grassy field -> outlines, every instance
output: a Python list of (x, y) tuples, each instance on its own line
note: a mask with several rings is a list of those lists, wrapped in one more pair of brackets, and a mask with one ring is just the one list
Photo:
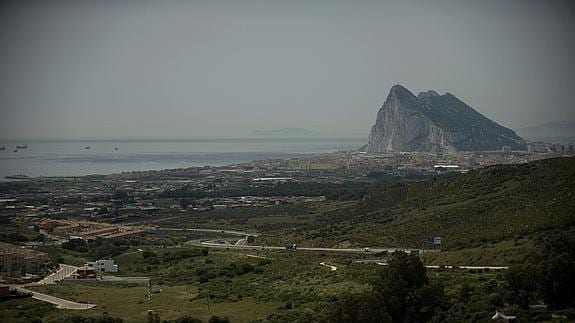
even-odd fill
[[(210, 250), (208, 255), (198, 255), (176, 259), (179, 250), (143, 247), (146, 251), (157, 254), (158, 263), (147, 268), (147, 263), (151, 258), (144, 259), (140, 248), (132, 248), (117, 258), (123, 275), (150, 275), (154, 284), (153, 302), (149, 305), (146, 294), (148, 290), (146, 286), (122, 286), (91, 282), (67, 282), (62, 284), (39, 287), (39, 291), (71, 300), (98, 304), (97, 308), (75, 313), (88, 316), (98, 316), (105, 312), (112, 316), (122, 318), (127, 322), (140, 322), (145, 321), (149, 307), (160, 314), (161, 319), (174, 319), (186, 315), (201, 319), (205, 322), (213, 315), (229, 317), (232, 322), (249, 322), (254, 320), (272, 318), (281, 320), (320, 310), (332, 300), (342, 295), (359, 294), (370, 290), (370, 284), (382, 266), (355, 264), (351, 260), (367, 257), (363, 254), (345, 255), (333, 253), (269, 251)], [(463, 285), (475, 288), (478, 299), (483, 294), (484, 284), (497, 285), (500, 273), (491, 272), (481, 273), (471, 273), (459, 270), (435, 270), (428, 273), (432, 281), (444, 283), (447, 295), (456, 300)], [(15, 317), (14, 322), (27, 322), (21, 318), (42, 317), (45, 322), (51, 322), (72, 314), (68, 311), (59, 310), (39, 304), (37, 308), (28, 300), (19, 300), (11, 303), (10, 308), (24, 308), (20, 311), (13, 310), (4, 312), (5, 317)], [(335, 272), (318, 263), (325, 262), (338, 268)], [(253, 266), (250, 270), (242, 271), (246, 264)], [(25, 310), (29, 306), (33, 311)]]
[(66, 311), (55, 309), (52, 305), (38, 301), (28, 297), (29, 298), (16, 299), (1, 301), (0, 304), (0, 323), (27, 323), (32, 322), (33, 319), (44, 319), (50, 317), (64, 317), (67, 315)]
[[(76, 266), (81, 266), (85, 264), (88, 259), (85, 255), (71, 250), (69, 250), (54, 246), (44, 246), (37, 249), (42, 252), (47, 253), (51, 260), (55, 263), (59, 260), (62, 260), (63, 263)], [(61, 259), (57, 258), (61, 257)]]
[[(154, 294), (151, 306), (147, 300), (147, 286), (123, 286), (93, 282), (66, 282), (62, 284), (38, 287), (38, 291), (79, 302), (93, 303), (99, 305), (94, 309), (76, 313), (88, 316), (98, 316), (105, 312), (112, 316), (122, 318), (127, 322), (140, 322), (145, 321), (149, 307), (158, 313), (162, 319), (174, 319), (187, 315), (207, 321), (212, 315), (227, 316), (234, 322), (247, 322), (259, 319), (265, 319), (271, 314), (280, 315), (295, 315), (301, 311), (312, 311), (331, 299), (345, 293), (359, 293), (369, 289), (369, 282), (379, 267), (352, 264), (351, 260), (361, 256), (304, 252), (227, 250), (210, 250), (206, 256), (196, 248), (168, 249), (140, 246), (131, 249), (116, 258), (121, 270), (120, 275), (144, 275), (152, 277), (153, 290), (162, 290)], [(41, 317), (46, 322), (56, 321), (71, 313), (40, 304), (37, 309), (26, 314), (15, 311), (6, 312), (5, 316), (24, 322), (31, 317)], [(29, 300), (18, 300), (11, 306), (20, 307), (33, 306)], [(323, 261), (338, 268), (335, 272), (319, 263)], [(145, 259), (139, 248), (155, 255)]]
[[(144, 286), (123, 286), (77, 282), (67, 282), (62, 284), (42, 287), (36, 289), (49, 294), (79, 302), (86, 302), (99, 305), (94, 309), (80, 312), (85, 316), (98, 316), (105, 312), (114, 317), (123, 318), (125, 322), (142, 322), (146, 321), (148, 309), (152, 309), (159, 314), (161, 319), (172, 320), (187, 315), (207, 321), (212, 315), (233, 317), (235, 322), (246, 322), (259, 318), (264, 318), (270, 313), (278, 308), (278, 304), (270, 303), (261, 303), (248, 297), (235, 302), (211, 302), (209, 308), (206, 299), (198, 298), (198, 289), (194, 286), (155, 286), (151, 304), (148, 300), (147, 295), (148, 288)], [(46, 321), (54, 320), (69, 313), (61, 310), (55, 310), (46, 315)]]

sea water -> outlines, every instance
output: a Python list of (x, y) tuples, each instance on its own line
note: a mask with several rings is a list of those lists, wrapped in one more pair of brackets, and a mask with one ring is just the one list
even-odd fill
[[(158, 140), (90, 140), (46, 141), (41, 140), (20, 142), (0, 142), (0, 147), (5, 147), (5, 150), (0, 150), (0, 181), (5, 180), (4, 176), (21, 174), (33, 177), (42, 176), (75, 176), (95, 174), (109, 174), (135, 170), (155, 170), (210, 165), (216, 166), (249, 162), (262, 159), (299, 157), (342, 150), (357, 150), (367, 141), (362, 138), (241, 138), (226, 139), (203, 138), (204, 139)], [(27, 145), (27, 149), (16, 149), (17, 145)]]

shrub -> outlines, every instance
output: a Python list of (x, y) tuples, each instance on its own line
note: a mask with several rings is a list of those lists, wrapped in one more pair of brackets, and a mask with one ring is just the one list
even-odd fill
[(209, 323), (228, 323), (230, 322), (228, 318), (227, 317), (221, 318), (217, 316), (213, 316), (209, 319)]

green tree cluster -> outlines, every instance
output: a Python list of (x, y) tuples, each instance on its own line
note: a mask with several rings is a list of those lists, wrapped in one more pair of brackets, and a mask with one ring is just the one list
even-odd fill
[(542, 242), (542, 247), (539, 252), (526, 259), (525, 263), (512, 268), (504, 275), (509, 286), (509, 292), (507, 296), (507, 301), (526, 309), (531, 304), (542, 301), (553, 309), (561, 309), (575, 306), (575, 237), (566, 233), (557, 233)]
[(104, 316), (96, 317), (71, 316), (66, 318), (59, 322), (64, 323), (121, 323), (124, 321), (120, 318), (116, 318), (105, 315)]
[(343, 297), (334, 303), (326, 321), (339, 323), (366, 322), (428, 322), (436, 315), (444, 310), (446, 304), (442, 286), (434, 286), (429, 284), (426, 270), (418, 257), (401, 252), (395, 252), (390, 259), (387, 268), (381, 272), (373, 284), (373, 289), (370, 293)]
[(108, 239), (96, 238), (98, 239), (86, 241), (82, 239), (71, 239), (67, 241), (62, 243), (62, 248), (82, 253), (86, 253), (90, 257), (96, 259), (103, 259), (113, 257), (118, 255), (122, 253), (129, 248), (117, 241), (109, 240)]

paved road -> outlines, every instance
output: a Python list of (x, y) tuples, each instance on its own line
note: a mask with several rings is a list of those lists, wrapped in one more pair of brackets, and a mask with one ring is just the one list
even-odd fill
[(248, 257), (262, 259), (271, 259), (271, 258), (263, 256), (248, 254), (242, 254)]
[[(196, 246), (215, 248), (254, 250), (285, 250), (285, 247), (271, 246), (232, 245), (200, 240), (188, 241), (186, 244)], [(506, 270), (510, 267), (502, 266), (449, 266), (427, 265), (426, 268), (435, 269), (443, 268), (450, 269), (455, 268), (473, 270)], [(330, 252), (355, 253), (367, 253), (365, 249), (349, 248), (324, 248), (302, 247), (298, 247), (297, 250)], [(386, 252), (391, 253), (397, 251), (402, 251), (407, 252), (416, 251), (419, 253), (439, 252), (439, 250), (433, 249), (413, 249), (391, 248), (372, 248), (370, 253)], [(354, 263), (365, 264), (387, 265), (383, 259), (365, 259), (363, 260), (355, 260)]]
[(78, 310), (84, 310), (93, 308), (97, 305), (93, 304), (83, 303), (79, 303), (63, 299), (53, 296), (41, 293), (34, 291), (21, 287), (16, 287), (19, 291), (27, 293), (31, 293), (33, 298), (41, 301), (53, 304), (57, 306), (57, 308), (63, 309)]
[(50, 275), (47, 276), (43, 279), (35, 283), (28, 284), (32, 286), (35, 285), (44, 285), (53, 284), (66, 278), (72, 275), (77, 269), (77, 267), (69, 265), (63, 264), (59, 264), (59, 269), (55, 272)]
[(148, 284), (151, 278), (147, 277), (132, 277), (112, 276), (108, 276), (104, 275), (101, 280), (94, 280), (97, 282), (121, 283), (132, 284)]
[(506, 270), (510, 268), (506, 266), (445, 266), (429, 265), (424, 267), (428, 268), (432, 268), (436, 269), (443, 268), (447, 268), (451, 269), (456, 268), (474, 270), (502, 270)]
[(336, 271), (337, 269), (337, 267), (335, 266), (330, 265), (325, 263), (326, 262), (321, 262), (320, 265), (322, 266), (329, 267), (331, 271)]
[(386, 265), (385, 260), (386, 259), (361, 259), (359, 260), (354, 260), (353, 263), (362, 264), (373, 264), (382, 265)]
[(240, 239), (234, 244), (237, 245), (247, 245), (247, 239), (243, 238), (241, 239)]
[[(460, 268), (458, 269), (479, 270), (506, 270), (510, 268), (506, 266), (453, 266), (449, 265), (445, 266), (433, 265), (426, 265), (425, 268), (436, 269), (443, 268), (450, 269), (454, 269)], [(386, 266), (387, 264), (385, 259), (363, 259), (361, 260), (354, 260), (353, 263), (362, 264), (375, 264), (379, 265)]]
[(252, 236), (257, 237), (260, 235), (259, 233), (230, 230), (205, 229), (201, 229), (179, 228), (159, 228), (160, 231), (188, 231), (201, 232), (218, 233), (222, 233), (231, 235), (246, 236)]
[[(215, 248), (238, 249), (267, 250), (285, 250), (285, 247), (273, 246), (242, 245), (230, 245), (208, 241), (202, 240), (191, 240), (185, 244), (196, 246)], [(330, 252), (353, 253), (368, 253), (362, 248), (326, 248), (304, 247), (298, 247), (297, 250), (312, 251)], [(371, 248), (370, 254), (371, 253), (387, 252), (391, 253), (397, 251), (402, 251), (406, 252), (415, 251), (422, 253), (433, 252), (438, 252), (438, 250), (416, 249), (388, 248)]]

